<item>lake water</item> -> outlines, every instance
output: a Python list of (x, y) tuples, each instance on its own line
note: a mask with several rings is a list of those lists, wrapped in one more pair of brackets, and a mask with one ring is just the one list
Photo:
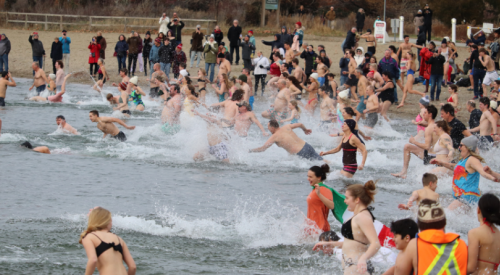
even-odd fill
[[(247, 139), (232, 138), (230, 145), (230, 165), (211, 159), (201, 162), (193, 162), (193, 154), (207, 146), (205, 123), (199, 119), (181, 115), (182, 131), (174, 136), (166, 136), (160, 129), (161, 103), (146, 100), (146, 112), (136, 113), (125, 123), (138, 126), (133, 132), (122, 128), (129, 140), (123, 144), (109, 138), (102, 140), (102, 134), (88, 118), (89, 110), (98, 109), (103, 117), (112, 115), (112, 111), (101, 95), (87, 85), (69, 84), (62, 104), (28, 102), (30, 79), (17, 79), (18, 87), (8, 89), (6, 101), (8, 105), (0, 110), (3, 126), (0, 141), (0, 181), (2, 190), (0, 194), (0, 269), (2, 274), (83, 274), (87, 259), (83, 248), (78, 242), (79, 235), (86, 227), (88, 209), (100, 205), (113, 213), (113, 231), (126, 241), (138, 267), (138, 274), (341, 274), (340, 261), (311, 251), (316, 240), (304, 237), (304, 215), (307, 210), (306, 198), (311, 190), (306, 175), (309, 167), (318, 163), (299, 159), (274, 146), (263, 153), (248, 154), (248, 149), (261, 146), (266, 140), (254, 124)], [(340, 177), (338, 172), (342, 169), (341, 154), (327, 156), (333, 171), (325, 183), (343, 192), (348, 184), (365, 182), (370, 179), (379, 180), (374, 215), (386, 225), (396, 219), (413, 216), (411, 212), (397, 210), (397, 204), (406, 202), (412, 191), (421, 187), (421, 175), (431, 169), (415, 157), (411, 160), (408, 180), (395, 179), (389, 174), (401, 170), (404, 145), (417, 127), (393, 114), (391, 123), (381, 122), (371, 134), (374, 140), (367, 142), (368, 156), (365, 168), (349, 181)], [(303, 114), (302, 122), (314, 132), (306, 137), (300, 129), (296, 132), (319, 152), (333, 148), (340, 140), (317, 131), (319, 118), (312, 120)], [(463, 214), (448, 213), (448, 231), (459, 232), (466, 241), (468, 230), (478, 225), (476, 214), (472, 212)], [(81, 136), (69, 136), (58, 132), (55, 117), (61, 114), (80, 132)], [(438, 181), (438, 190), (446, 206), (451, 198), (451, 176)], [(47, 145), (54, 154), (48, 155), (35, 153), (18, 145), (28, 139), (34, 146)], [(497, 150), (485, 154), (489, 165), (499, 171)], [(481, 179), (481, 190), (500, 194), (495, 183)], [(257, 115), (269, 107), (268, 100), (258, 97), (255, 104)], [(340, 225), (330, 214), (331, 229), (339, 231)], [(389, 264), (377, 264), (377, 274), (383, 273)], [(108, 87), (104, 91), (118, 94), (116, 88)], [(207, 102), (215, 102), (215, 96), (208, 96)], [(267, 122), (258, 115), (260, 121), (266, 126)]]

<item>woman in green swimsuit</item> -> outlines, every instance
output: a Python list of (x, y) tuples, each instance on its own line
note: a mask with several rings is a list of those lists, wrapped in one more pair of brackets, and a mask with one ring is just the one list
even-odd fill
[(130, 90), (131, 92), (129, 96), (129, 102), (131, 102), (133, 106), (134, 104), (135, 106), (135, 110), (138, 111), (144, 111), (145, 106), (142, 100), (142, 96), (146, 96), (146, 95), (139, 86), (137, 86), (138, 82), (138, 78), (139, 77), (135, 76), (130, 79), (129, 85), (131, 85)]

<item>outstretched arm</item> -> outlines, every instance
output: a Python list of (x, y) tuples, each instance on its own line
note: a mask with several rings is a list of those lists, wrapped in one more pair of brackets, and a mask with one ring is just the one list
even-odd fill
[(356, 146), (361, 152), (363, 157), (362, 162), (360, 166), (358, 166), (358, 170), (362, 170), (364, 167), (367, 157), (367, 151), (365, 145), (357, 138), (355, 138), (351, 140), (353, 140), (354, 146)]
[(265, 144), (261, 147), (249, 150), (250, 153), (255, 152), (263, 152), (273, 145), (275, 143), (274, 136), (275, 135), (271, 136)]
[(326, 156), (324, 155), (334, 154), (340, 151), (341, 150), (342, 142), (340, 142), (338, 146), (335, 148), (326, 152), (320, 152), (319, 156)]
[(61, 92), (60, 92), (62, 96), (65, 92), (65, 88), (67, 80), (71, 75), (71, 73), (70, 73), (66, 75), (63, 81), (61, 88)]
[(112, 122), (117, 123), (126, 128), (127, 129), (131, 130), (135, 129), (135, 126), (129, 126), (122, 121), (121, 119), (110, 117), (104, 117), (100, 119), (104, 122)]
[(296, 123), (294, 124), (290, 124), (290, 127), (293, 129), (297, 128), (301, 128), (304, 132), (307, 136), (308, 135), (312, 133), (312, 130), (308, 129), (301, 123)]

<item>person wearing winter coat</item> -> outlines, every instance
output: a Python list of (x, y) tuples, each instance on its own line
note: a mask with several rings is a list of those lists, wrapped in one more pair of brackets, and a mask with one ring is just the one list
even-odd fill
[(345, 51), (344, 52), (344, 56), (340, 59), (339, 63), (340, 73), (341, 71), (340, 80), (340, 85), (342, 86), (348, 80), (349, 70), (348, 66), (350, 62), (350, 56), (348, 52), (348, 50), (347, 50)]
[(335, 26), (336, 13), (333, 6), (331, 6), (329, 11), (325, 14), (325, 18), (327, 19), (328, 27), (332, 29), (336, 27)]
[(167, 13), (163, 13), (159, 20), (160, 27), (159, 29), (159, 33), (163, 33), (164, 35), (166, 34), (168, 30), (167, 25), (170, 21), (169, 17), (165, 14)]
[(9, 39), (7, 38), (5, 34), (3, 34), (1, 35), (0, 46), (0, 70), (3, 71), (8, 72), (9, 68), (8, 65), (8, 56), (10, 52), (11, 48), (11, 44)]
[(419, 32), (418, 29), (419, 27), (424, 25), (424, 18), (422, 12), (422, 10), (419, 10), (417, 14), (417, 16), (416, 14), (413, 21), (415, 28), (415, 34), (417, 34), (418, 36)]
[(105, 51), (107, 47), (107, 43), (105, 38), (103, 37), (101, 31), (97, 32), (97, 43), (100, 44), (101, 48), (100, 53), (100, 57), (101, 59), (105, 59)]
[[(150, 68), (154, 68), (154, 64), (158, 63), (159, 65), (160, 61), (159, 54), (159, 50), (160, 48), (162, 43), (161, 38), (157, 37), (155, 40), (153, 45), (151, 46), (148, 58), (149, 58)], [(150, 70), (150, 76), (152, 76), (153, 70)]]
[(191, 69), (193, 66), (193, 62), (196, 56), (197, 62), (196, 68), (197, 67), (198, 68), (204, 49), (203, 44), (204, 35), (201, 31), (201, 26), (197, 25), (195, 30), (192, 35), (191, 52), (190, 61), (190, 65)]
[(62, 47), (64, 45), (58, 40), (60, 39), (56, 37), (54, 42), (52, 44), (51, 50), (50, 57), (52, 60), (53, 68), (53, 72), (55, 75), (57, 71), (55, 65), (56, 61), (64, 59), (63, 58), (63, 51)]
[(118, 73), (123, 68), (127, 69), (126, 68), (126, 63), (127, 53), (129, 49), (129, 46), (123, 34), (122, 33), (119, 37), (119, 41), (116, 43), (115, 48), (115, 52), (118, 62)]
[(261, 51), (257, 51), (256, 56), (257, 57), (252, 60), (252, 63), (255, 67), (254, 71), (255, 81), (255, 94), (257, 94), (258, 87), (259, 83), (260, 80), (261, 83), (261, 95), (263, 96), (265, 88), (265, 82), (267, 75), (268, 71), (267, 69), (270, 65), (269, 60), (265, 57), (263, 55)]
[(218, 45), (213, 34), (210, 37), (208, 42), (204, 44), (205, 62), (205, 70), (208, 76), (208, 74), (210, 70), (210, 74), (209, 78), (210, 82), (213, 82), (214, 77), (215, 65), (217, 63)]
[(244, 62), (244, 68), (250, 71), (252, 70), (251, 53), (252, 55), (253, 50), (255, 50), (255, 46), (249, 41), (250, 37), (248, 35), (244, 37), (240, 43), (240, 47), (242, 48), (242, 58)]
[(358, 47), (356, 50), (356, 52), (354, 58), (358, 67), (362, 65), (364, 62), (365, 57), (364, 55), (364, 51), (363, 47)]
[(63, 36), (59, 37), (59, 40), (62, 44), (63, 57), (62, 59), (64, 66), (64, 71), (67, 73), (69, 71), (70, 51), (71, 38), (67, 36), (67, 31), (65, 30), (62, 31), (62, 35)]
[(316, 68), (316, 60), (318, 56), (314, 51), (312, 45), (308, 45), (306, 49), (300, 54), (300, 58), (305, 59), (305, 73), (308, 79), (311, 74), (312, 74), (312, 70)]
[[(416, 45), (425, 47), (426, 43), (425, 27), (422, 25), (418, 27), (417, 26), (418, 34), (416, 42)], [(420, 48), (417, 48), (417, 52), (419, 64), (419, 69), (421, 65), (421, 58), (420, 54), (421, 50)]]
[(356, 26), (358, 33), (362, 34), (362, 31), (364, 27), (365, 21), (365, 13), (363, 9), (361, 8), (360, 8), (357, 13), (356, 16)]
[(150, 66), (150, 71), (153, 71), (153, 65), (155, 64), (151, 64), (149, 57), (150, 56), (150, 52), (152, 48), (153, 44), (153, 40), (152, 40), (150, 31), (147, 31), (145, 37), (143, 41), (143, 53), (142, 53), (144, 64), (144, 68), (145, 76), (149, 75), (147, 73), (148, 63)]
[(127, 39), (128, 49), (128, 65), (127, 69), (129, 77), (131, 72), (133, 77), (134, 76), (136, 71), (138, 55), (139, 55), (140, 48), (142, 48), (142, 40), (137, 36), (135, 36), (135, 32), (132, 32), (130, 37)]
[(212, 34), (214, 35), (214, 39), (217, 44), (217, 45), (221, 45), (221, 43), (224, 37), (223, 32), (221, 31), (219, 26), (217, 24), (217, 27), (216, 25)]
[(431, 40), (432, 22), (432, 17), (433, 13), (428, 4), (425, 5), (423, 13), (425, 31), (427, 35), (427, 42), (430, 42)]
[(289, 33), (288, 35), (286, 26), (282, 26), (280, 36), (280, 42), (284, 45), (287, 41), (291, 46), (293, 43), (293, 38)]
[(261, 40), (261, 42), (265, 45), (271, 46), (271, 51), (270, 60), (272, 60), (273, 50), (273, 49), (278, 48), (284, 48), (284, 44), (280, 42), (280, 36), (279, 34), (275, 34), (274, 37), (274, 41), (267, 41)]
[[(443, 65), (446, 61), (445, 57), (441, 53), (441, 48), (439, 48), (437, 52), (434, 52), (432, 57), (430, 57), (428, 61), (425, 62), (431, 66), (431, 74), (430, 78), (431, 86), (430, 96), (432, 102), (435, 99), (439, 101), (439, 98), (441, 90), (441, 84), (443, 79), (444, 69)], [(437, 86), (437, 91), (435, 90)]]
[(174, 48), (170, 42), (171, 41), (167, 39), (164, 41), (164, 45), (161, 46), (158, 53), (159, 54), (159, 58), (161, 69), (165, 74), (169, 77), (174, 50)]
[(436, 47), (434, 43), (435, 42), (431, 42), (429, 43), (428, 43), (426, 48), (421, 49), (420, 54), (421, 58), (419, 76), (422, 76), (426, 81), (426, 88), (425, 93), (429, 92), (428, 91), (431, 74), (431, 64), (426, 63), (433, 55), (433, 51), (434, 51)]
[(172, 66), (174, 77), (175, 78), (177, 79), (179, 77), (180, 73), (179, 65), (182, 63), (186, 63), (187, 61), (186, 55), (185, 54), (182, 50), (182, 44), (179, 44), (177, 45), (172, 57)]
[(344, 44), (343, 49), (344, 53), (346, 49), (352, 50), (355, 46), (356, 42), (356, 28), (353, 28), (347, 32), (346, 38)]
[(97, 64), (100, 57), (100, 51), (101, 47), (100, 46), (97, 42), (95, 35), (87, 48), (90, 50), (89, 60), (90, 68), (90, 73), (94, 79), (95, 77), (96, 79), (98, 68), (98, 64)]
[(236, 51), (236, 57), (235, 64), (238, 65), (240, 57), (239, 50), (239, 45), (238, 45), (242, 31), (242, 29), (238, 24), (238, 20), (234, 20), (233, 22), (233, 26), (230, 27), (228, 31), (227, 37), (230, 42), (230, 50), (231, 60), (235, 60), (233, 58), (234, 51)]
[[(39, 67), (43, 69), (43, 59), (45, 56), (45, 51), (43, 45), (43, 44), (39, 39), (38, 33), (37, 32), (33, 32), (29, 37), (29, 43), (31, 44), (32, 50), (33, 61), (39, 63)], [(33, 76), (35, 75), (35, 71), (33, 71)]]
[(168, 23), (167, 28), (171, 31), (172, 31), (173, 36), (175, 37), (176, 45), (178, 45), (182, 43), (181, 39), (182, 29), (184, 28), (185, 24), (177, 18), (173, 18), (172, 21), (173, 22)]

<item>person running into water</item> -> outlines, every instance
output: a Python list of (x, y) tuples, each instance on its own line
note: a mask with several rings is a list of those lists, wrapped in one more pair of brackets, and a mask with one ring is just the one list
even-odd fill
[(411, 153), (422, 159), (425, 165), (429, 164), (430, 160), (436, 157), (433, 153), (433, 148), (438, 138), (435, 132), (436, 125), (434, 121), (437, 115), (437, 109), (433, 105), (429, 105), (424, 112), (423, 118), (427, 123), (428, 125), (425, 130), (425, 139), (424, 143), (419, 143), (412, 135), (409, 140), (409, 143), (404, 146), (404, 154), (403, 152), (404, 160), (403, 169), (398, 173), (390, 174), (395, 177), (399, 177), (405, 179), (407, 174)]
[[(125, 83), (127, 86), (130, 80), (130, 79), (128, 75), (127, 69), (126, 68), (122, 68), (121, 70), (120, 68), (119, 74), (122, 79), (121, 83)], [(117, 87), (120, 85), (112, 82), (112, 86)]]
[(479, 101), (479, 108), (482, 112), (480, 120), (480, 126), (470, 129), (470, 133), (479, 132), (479, 144), (478, 146), (480, 150), (489, 150), (492, 145), (494, 141), (492, 136), (497, 136), (497, 122), (489, 110), (490, 106), (490, 102), (489, 98), (485, 97), (481, 97)]
[(384, 82), (381, 88), (376, 89), (375, 91), (377, 95), (382, 103), (381, 106), (381, 110), (380, 112), (383, 117), (389, 122), (390, 121), (388, 117), (387, 116), (387, 112), (392, 104), (395, 102), (394, 95), (394, 91), (396, 88), (393, 82), (390, 77), (390, 73), (386, 71), (382, 73), (382, 75)]
[(479, 227), (473, 229), (468, 232), (468, 257), (467, 270), (468, 274), (478, 274), (482, 275), (491, 274), (497, 274), (500, 263), (500, 252), (498, 248), (500, 247), (500, 232), (497, 226), (500, 225), (500, 201), (498, 197), (490, 193), (486, 193), (479, 200), (477, 210), (477, 216), (480, 224)]
[(80, 133), (68, 123), (66, 121), (64, 116), (62, 115), (58, 115), (56, 118), (56, 122), (58, 126), (58, 129), (60, 129), (65, 133), (76, 135), (80, 135)]
[(175, 84), (170, 87), (170, 94), (169, 92), (170, 99), (164, 102), (165, 106), (162, 111), (161, 116), (162, 125), (161, 128), (163, 132), (169, 135), (173, 135), (177, 133), (181, 130), (180, 121), (179, 119), (183, 104), (182, 103), (182, 97), (180, 94), (180, 90), (179, 85)]
[(38, 95), (46, 89), (46, 85), (48, 82), (48, 80), (43, 69), (40, 68), (38, 62), (33, 62), (32, 64), (32, 68), (34, 72), (34, 80), (33, 84), (29, 89), (30, 92), (35, 86), (36, 88), (37, 95)]
[(43, 146), (33, 147), (30, 142), (26, 141), (20, 145), (23, 147), (25, 147), (32, 150), (36, 152), (47, 154), (52, 154), (47, 146)]
[[(405, 83), (404, 82), (404, 75), (407, 71), (409, 76), (410, 74), (410, 70), (412, 70), (413, 74), (414, 74), (416, 66), (415, 65), (412, 69), (410, 66), (409, 61), (410, 63), (413, 58), (413, 64), (415, 56), (412, 53), (412, 56), (410, 56), (406, 55), (410, 52), (412, 47), (419, 48), (417, 49), (421, 49), (424, 47), (409, 43), (410, 39), (409, 35), (404, 35), (404, 42), (400, 44), (400, 46), (395, 56), (399, 56), (401, 53), (401, 59), (399, 63), (400, 67), (400, 78), (402, 81), (402, 85), (406, 87)], [(403, 106), (405, 104), (401, 105), (399, 106)]]
[(312, 115), (314, 115), (318, 102), (318, 97), (317, 92), (318, 94), (318, 88), (320, 87), (318, 81), (317, 82), (318, 74), (316, 73), (312, 73), (309, 77), (310, 84), (307, 87), (302, 84), (302, 88), (308, 92), (308, 101), (304, 109), (310, 113)]
[(406, 249), (410, 241), (415, 238), (419, 231), (417, 223), (411, 218), (402, 219), (397, 221), (391, 222), (390, 229), (394, 235), (393, 239), (396, 245), (396, 249), (400, 251), (395, 261), (395, 265), (390, 268), (385, 272), (381, 275), (394, 275), (396, 270), (398, 266), (402, 260), (406, 255)]
[(4, 71), (2, 73), (1, 71), (0, 86), (0, 107), (3, 106), (5, 106), (5, 100), (7, 89), (8, 86), (12, 87), (16, 87), (17, 85), (15, 81), (12, 77), (10, 73), (11, 72)]
[(317, 234), (330, 231), (330, 225), (328, 221), (328, 212), (334, 208), (333, 195), (331, 190), (323, 186), (323, 181), (325, 181), (330, 170), (329, 164), (324, 164), (320, 166), (314, 166), (309, 169), (307, 176), (309, 183), (313, 190), (310, 193), (307, 198), (307, 224), (314, 228), (308, 228), (309, 234)]
[[(458, 101), (458, 93), (457, 95), (458, 90), (458, 86), (454, 84), (452, 84), (448, 86), (448, 92), (450, 93), (450, 97), (447, 99), (447, 103), (453, 106), (454, 109), (456, 114), (459, 110), (458, 107), (459, 102)], [(446, 103), (441, 103), (441, 106), (444, 106)]]
[(142, 100), (142, 96), (146, 96), (145, 92), (137, 85), (138, 83), (138, 78), (139, 77), (135, 76), (130, 79), (129, 86), (128, 88), (131, 92), (129, 96), (130, 97), (129, 101), (133, 103), (134, 106), (135, 104), (135, 111), (144, 111), (145, 107), (144, 103)]
[[(450, 135), (451, 129), (446, 121), (442, 120), (435, 123), (435, 134), (439, 137), (435, 144), (433, 149), (437, 159), (447, 162), (452, 162), (455, 151), (453, 147), (453, 143)], [(436, 167), (429, 172), (439, 176), (446, 175), (452, 176), (452, 172), (443, 167)]]
[(97, 64), (99, 67), (98, 72), (97, 70), (98, 76), (98, 80), (94, 86), (93, 85), (93, 89), (99, 92), (101, 92), (104, 84), (105, 84), (108, 79), (109, 81), (109, 76), (106, 69), (104, 64), (104, 60), (101, 58), (99, 58)]
[(374, 201), (374, 197), (376, 193), (376, 184), (371, 180), (363, 184), (355, 184), (348, 186), (345, 195), (345, 202), (347, 205), (347, 210), (353, 212), (354, 216), (343, 224), (341, 228), (341, 232), (344, 237), (344, 242), (319, 242), (314, 246), (313, 250), (317, 250), (322, 246), (338, 246), (342, 248), (342, 256), (344, 275), (355, 274), (371, 274), (375, 271), (373, 265), (369, 260), (377, 253), (381, 246), (374, 224), (375, 218), (368, 206)]
[[(100, 207), (94, 207), (88, 215), (88, 224), (87, 229), (82, 232), (80, 236), (79, 243), (83, 245), (88, 258), (85, 274), (93, 274), (96, 268), (100, 274), (122, 274), (134, 275), (136, 272), (136, 265), (128, 248), (123, 239), (110, 232), (112, 228), (112, 214), (107, 210)], [(128, 267), (128, 271), (124, 268), (123, 261)]]
[(305, 159), (310, 160), (323, 160), (323, 158), (318, 155), (312, 146), (297, 136), (293, 131), (293, 129), (300, 128), (303, 130), (306, 135), (310, 135), (312, 131), (308, 129), (301, 123), (290, 124), (280, 127), (280, 125), (275, 119), (271, 119), (268, 124), (268, 128), (272, 135), (262, 147), (256, 148), (249, 151), (250, 153), (255, 152), (263, 152), (274, 144), (286, 150), (289, 154), (298, 156)]
[(420, 110), (419, 115), (418, 113), (415, 119), (416, 120), (412, 120), (412, 123), (417, 126), (417, 134), (414, 138), (420, 139), (424, 138), (425, 128), (427, 127), (427, 123), (423, 118), (424, 111), (425, 111), (427, 106), (429, 106), (430, 102), (429, 96), (424, 96), (426, 97), (422, 97), (419, 101), (419, 106)]
[(240, 137), (246, 137), (251, 126), (253, 122), (258, 126), (264, 137), (269, 135), (265, 130), (261, 123), (258, 120), (253, 112), (251, 107), (249, 103), (245, 101), (240, 102), (242, 103), (237, 103), (238, 109), (238, 113), (235, 117), (234, 129)]
[(377, 124), (378, 120), (379, 102), (377, 95), (375, 95), (375, 89), (372, 85), (368, 85), (370, 86), (367, 86), (366, 91), (368, 97), (366, 101), (366, 109), (362, 111), (365, 114), (366, 118), (364, 122), (366, 127), (370, 129), (374, 129), (372, 128)]
[(335, 108), (333, 99), (330, 98), (326, 92), (326, 87), (323, 86), (318, 89), (318, 94), (321, 100), (320, 105), (320, 127), (321, 131), (329, 133), (331, 130), (333, 124), (332, 119), (335, 113)]
[(267, 118), (273, 120), (277, 120), (286, 119), (288, 116), (288, 105), (291, 100), (290, 95), (290, 91), (286, 87), (286, 80), (279, 80), (278, 85), (279, 91), (276, 97), (273, 105), (266, 111), (262, 112), (262, 117)]
[(226, 132), (224, 130), (222, 124), (220, 120), (210, 116), (205, 116), (194, 110), (194, 114), (204, 119), (207, 123), (207, 129), (208, 149), (205, 149), (196, 153), (193, 158), (196, 161), (202, 161), (209, 155), (214, 156), (217, 160), (222, 162), (229, 163), (229, 151), (227, 143), (229, 139)]
[(236, 116), (238, 113), (238, 108), (237, 104), (241, 101), (243, 100), (244, 92), (243, 90), (236, 90), (233, 94), (230, 100), (223, 101), (219, 103), (216, 103), (210, 106), (213, 108), (223, 107), (224, 109), (224, 117), (222, 120), (222, 126), (223, 128), (232, 129), (234, 128), (234, 120)]
[[(120, 95), (116, 101), (117, 106), (112, 109), (115, 110), (120, 110), (123, 115), (124, 116), (128, 118), (131, 114), (128, 104), (129, 100), (129, 94), (127, 89), (127, 85), (123, 82), (122, 81), (119, 85), (118, 90), (120, 91)], [(114, 102), (115, 101), (114, 97), (112, 97)], [(112, 94), (107, 94), (110, 95)]]
[(219, 88), (214, 84), (212, 84), (212, 87), (216, 92), (219, 98), (219, 102), (221, 102), (225, 101), (229, 90), (233, 85), (231, 85), (227, 76), (228, 75), (223, 73), (218, 75), (219, 81)]
[(299, 106), (298, 107), (298, 102), (295, 100), (291, 100), (288, 106), (291, 113), (289, 118), (285, 119), (280, 121), (280, 124), (282, 124), (286, 122), (290, 122), (290, 124), (299, 123), (300, 116), (301, 110)]
[[(424, 93), (414, 90), (413, 91), (413, 86), (415, 78), (416, 64), (416, 57), (414, 53), (410, 51), (409, 50), (406, 54), (407, 81), (404, 86), (403, 93), (403, 97), (401, 103), (396, 107), (399, 108), (403, 107), (408, 93), (421, 95), (419, 96), (423, 97), (426, 95)], [(401, 75), (405, 74), (402, 71)], [(400, 67), (403, 67), (402, 63)], [(404, 79), (403, 75), (401, 78)]]
[(103, 138), (104, 138), (109, 134), (114, 138), (122, 142), (126, 141), (127, 139), (124, 133), (118, 129), (118, 127), (113, 123), (117, 123), (130, 130), (134, 130), (136, 126), (129, 126), (121, 120), (117, 118), (109, 117), (99, 117), (99, 113), (96, 109), (89, 112), (89, 118), (91, 122), (97, 122), (97, 128), (104, 133)]
[(460, 159), (458, 163), (452, 163), (443, 161), (436, 159), (431, 161), (431, 164), (439, 165), (454, 171), (452, 186), (453, 196), (455, 199), (447, 208), (451, 210), (454, 210), (463, 206), (468, 205), (477, 204), (481, 195), (481, 192), (479, 186), (480, 175), (492, 181), (499, 182), (498, 178), (486, 172), (481, 163), (485, 160), (479, 155), (476, 152), (478, 141), (477, 137), (472, 135), (462, 140), (459, 147), (460, 155)]
[[(355, 134), (356, 130), (355, 131), (356, 124), (355, 120), (351, 119), (346, 119), (342, 128), (343, 133), (343, 137), (341, 141), (337, 147), (329, 151), (325, 152), (320, 152), (320, 156), (326, 156), (324, 155), (334, 154), (342, 150), (343, 152), (342, 163), (343, 161), (343, 168), (340, 172), (342, 175), (348, 178), (352, 178), (357, 170), (363, 170), (366, 160), (367, 156), (367, 152), (366, 148), (359, 135)], [(361, 163), (358, 167), (356, 153), (357, 155), (357, 150), (361, 151), (363, 158)]]
[(401, 210), (409, 210), (414, 204), (415, 201), (417, 206), (418, 206), (422, 200), (427, 199), (433, 200), (435, 201), (439, 201), (439, 194), (435, 192), (437, 185), (438, 179), (436, 175), (431, 173), (423, 173), (422, 180), (423, 188), (418, 190), (414, 191), (408, 200), (407, 204), (399, 204), (398, 207)]
[(63, 98), (64, 93), (65, 95), (66, 86), (65, 88), (67, 80), (72, 74), (67, 74), (64, 79), (61, 89), (62, 90), (55, 95), (52, 95), (47, 97), (37, 96), (35, 96), (29, 99), (29, 100), (33, 101), (42, 102), (46, 102), (61, 103)]

